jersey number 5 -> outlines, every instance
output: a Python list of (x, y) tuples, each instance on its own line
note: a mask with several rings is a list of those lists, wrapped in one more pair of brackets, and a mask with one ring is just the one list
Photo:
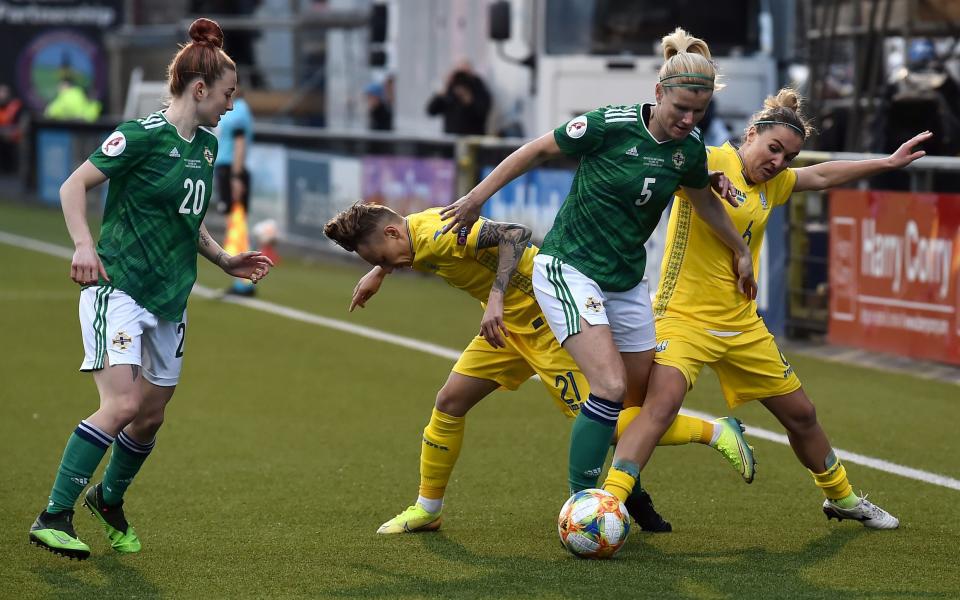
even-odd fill
[(641, 192), (641, 197), (635, 200), (635, 206), (643, 206), (651, 199), (653, 191), (651, 188), (655, 184), (656, 180), (655, 178), (644, 178), (643, 186)]
[[(182, 203), (177, 211), (181, 214), (191, 214), (198, 215), (202, 212), (205, 193), (205, 182), (199, 179), (197, 180), (185, 179), (183, 185), (187, 191)], [(189, 205), (192, 197), (192, 207)]]

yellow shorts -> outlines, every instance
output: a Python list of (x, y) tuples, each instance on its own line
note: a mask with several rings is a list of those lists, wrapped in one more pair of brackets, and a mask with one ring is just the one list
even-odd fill
[(494, 348), (481, 336), (475, 337), (461, 355), (452, 370), (459, 374), (494, 381), (506, 389), (514, 390), (535, 374), (539, 375), (544, 385), (565, 415), (572, 418), (577, 415), (583, 402), (587, 400), (589, 390), (587, 382), (570, 355), (559, 344), (549, 328), (543, 327), (540, 332), (525, 334), (512, 333), (505, 340), (506, 348)]
[(711, 332), (696, 323), (674, 317), (667, 317), (656, 320), (657, 341), (655, 363), (678, 368), (687, 380), (688, 390), (692, 388), (702, 367), (708, 364), (717, 374), (727, 403), (730, 409), (749, 401), (787, 394), (800, 388), (801, 384), (793, 369), (779, 349), (772, 335), (765, 326), (732, 335), (725, 332)]

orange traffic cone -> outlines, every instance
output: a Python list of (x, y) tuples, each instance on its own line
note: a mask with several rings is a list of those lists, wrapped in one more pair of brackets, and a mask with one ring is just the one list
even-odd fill
[[(224, 250), (229, 254), (234, 255), (250, 250), (250, 245), (246, 215), (243, 205), (239, 202), (234, 202), (228, 217)], [(241, 278), (236, 278), (233, 285), (229, 291), (234, 294), (245, 295), (254, 295), (254, 285), (251, 281)]]

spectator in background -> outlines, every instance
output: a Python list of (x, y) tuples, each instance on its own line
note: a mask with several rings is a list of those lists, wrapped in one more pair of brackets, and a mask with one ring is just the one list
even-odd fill
[(44, 115), (48, 118), (62, 120), (79, 120), (91, 122), (96, 120), (100, 116), (101, 108), (100, 102), (89, 98), (83, 88), (75, 83), (71, 77), (67, 76), (61, 79), (58, 88), (58, 93), (45, 109)]
[(21, 134), (20, 121), (22, 110), (22, 103), (18, 98), (14, 97), (9, 86), (5, 84), (0, 84), (0, 172), (16, 172), (18, 161), (18, 147)]
[(480, 77), (474, 73), (469, 61), (461, 61), (448, 75), (445, 88), (431, 98), (426, 108), (427, 113), (432, 116), (442, 115), (444, 120), (444, 132), (449, 134), (482, 135), (486, 133), (486, 122), (491, 106), (491, 97), (486, 85)]
[(254, 124), (252, 113), (248, 104), (242, 96), (242, 88), (238, 86), (234, 98), (234, 108), (222, 117), (216, 131), (219, 143), (219, 151), (215, 160), (215, 181), (218, 192), (217, 209), (220, 214), (227, 214), (235, 201), (243, 206), (245, 212), (249, 212), (249, 196), (250, 176), (247, 167), (247, 158), (252, 141)]
[(368, 112), (368, 126), (370, 130), (385, 131), (389, 131), (393, 129), (393, 115), (392, 106), (387, 97), (386, 84), (374, 83), (369, 84), (365, 90), (365, 95), (367, 100)]
[[(252, 113), (248, 104), (242, 96), (242, 88), (238, 83), (233, 96), (233, 109), (222, 117), (216, 130), (219, 148), (214, 164), (215, 185), (217, 192), (217, 210), (222, 214), (229, 214), (227, 221), (224, 248), (230, 254), (242, 253), (251, 250), (248, 224), (250, 188), (251, 181), (247, 163), (250, 148), (252, 144), (254, 123)], [(236, 277), (226, 293), (244, 296), (254, 296), (255, 290), (253, 282), (247, 279)]]

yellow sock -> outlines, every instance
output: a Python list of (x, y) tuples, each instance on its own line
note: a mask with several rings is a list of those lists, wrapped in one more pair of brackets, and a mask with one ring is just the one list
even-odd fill
[(465, 417), (455, 417), (444, 413), (434, 408), (429, 422), (423, 433), (421, 446), (419, 495), (431, 499), (443, 498), (449, 479), (460, 452), (465, 431)]
[(852, 487), (848, 481), (845, 469), (841, 462), (837, 459), (836, 463), (824, 473), (817, 473), (811, 472), (817, 486), (821, 488), (826, 498), (833, 500), (840, 500), (846, 498), (852, 494)]
[(636, 482), (636, 478), (625, 472), (615, 468), (611, 468), (608, 472), (607, 477), (603, 484), (602, 489), (615, 495), (621, 502), (625, 502), (632, 492)]
[[(658, 442), (657, 446), (682, 445), (692, 443), (710, 444), (713, 433), (713, 423), (694, 417), (678, 414), (671, 425)], [(635, 406), (623, 409), (620, 413), (616, 427), (616, 440), (619, 440), (626, 427), (640, 414), (642, 407)]]
[(681, 414), (678, 414), (668, 430), (663, 435), (659, 441), (657, 446), (680, 445), (691, 443), (696, 443), (709, 444), (713, 434), (713, 424), (702, 419)]

